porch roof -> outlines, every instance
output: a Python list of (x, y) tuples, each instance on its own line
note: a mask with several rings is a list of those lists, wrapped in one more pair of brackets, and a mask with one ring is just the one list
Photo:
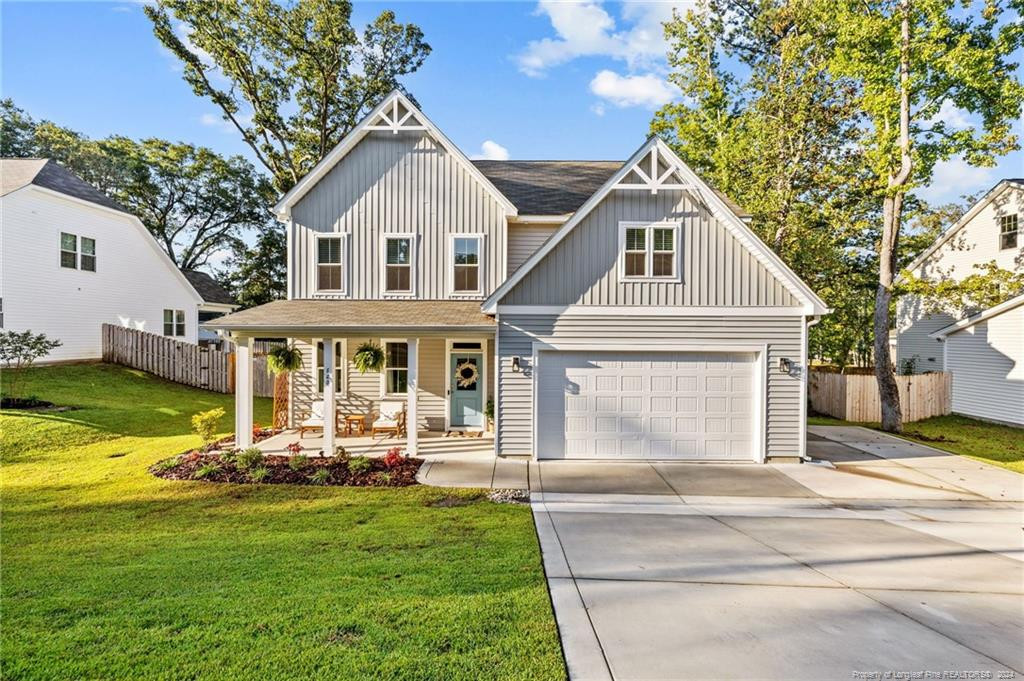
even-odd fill
[(392, 333), (406, 335), (449, 335), (462, 333), (493, 334), (496, 326), (494, 318), (483, 313), (479, 301), (417, 300), (351, 300), (296, 299), (276, 301), (227, 315), (204, 323), (204, 327), (247, 335), (269, 334), (293, 337), (298, 336), (320, 337), (334, 335), (340, 336), (362, 334), (385, 335)]

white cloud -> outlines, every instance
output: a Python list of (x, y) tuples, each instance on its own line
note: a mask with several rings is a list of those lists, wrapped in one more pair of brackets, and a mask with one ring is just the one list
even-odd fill
[[(199, 122), (204, 126), (218, 129), (222, 132), (231, 133), (235, 133), (237, 130), (233, 123), (219, 114), (209, 113), (204, 113), (199, 118)], [(241, 125), (245, 126), (249, 126), (252, 122), (253, 117), (251, 113), (238, 112), (234, 115)]]
[(668, 103), (679, 95), (679, 91), (668, 82), (653, 74), (623, 76), (610, 70), (601, 70), (590, 83), (590, 92), (621, 108), (635, 106), (642, 106), (653, 109)]
[(508, 149), (493, 141), (488, 139), (482, 143), (480, 153), (470, 157), (475, 160), (509, 160), (509, 153)]
[(941, 204), (958, 201), (962, 195), (970, 194), (995, 184), (997, 171), (993, 168), (977, 167), (967, 164), (962, 158), (955, 158), (944, 161), (940, 161), (935, 165), (931, 181), (928, 186), (917, 189), (914, 194), (932, 204)]
[(927, 122), (932, 125), (940, 122), (945, 123), (947, 128), (961, 129), (969, 127), (973, 125), (969, 118), (968, 112), (959, 108), (950, 100), (944, 100), (938, 112)]

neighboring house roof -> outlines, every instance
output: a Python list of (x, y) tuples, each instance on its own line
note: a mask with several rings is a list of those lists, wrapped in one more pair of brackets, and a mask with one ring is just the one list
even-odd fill
[(211, 276), (203, 271), (182, 269), (181, 271), (192, 286), (196, 290), (206, 303), (213, 303), (229, 305), (238, 305), (232, 296)]
[(952, 324), (929, 334), (932, 339), (942, 340), (952, 334), (966, 329), (1011, 310), (1024, 305), (1024, 294), (1022, 294), (998, 304), (979, 313), (963, 318)]
[(29, 185), (39, 186), (56, 192), (118, 211), (128, 213), (125, 209), (105, 194), (56, 162), (51, 159), (40, 159), (2, 158), (0, 162), (0, 176), (2, 176), (2, 191), (0, 195), (5, 195)]
[(746, 225), (744, 221), (721, 197), (686, 165), (664, 141), (656, 137), (652, 137), (633, 154), (570, 218), (502, 284), (487, 298), (482, 307), (486, 312), (494, 312), (500, 300), (510, 291), (573, 229), (609, 194), (615, 189), (617, 184), (631, 174), (641, 161), (656, 153), (666, 163), (670, 164), (670, 172), (677, 173), (698, 198), (703, 200), (709, 210), (757, 260), (761, 262), (790, 292), (808, 308), (807, 314), (821, 315), (828, 312), (828, 306)]
[[(941, 234), (934, 244), (924, 251), (906, 267), (906, 271), (914, 271), (936, 252), (939, 248), (954, 236), (977, 214), (1006, 190), (1012, 187), (1024, 190), (1024, 178), (1006, 178), (1001, 180), (980, 199), (956, 222)], [(903, 281), (902, 275), (896, 278), (896, 283)]]
[(411, 329), (444, 331), (469, 330), (492, 331), (496, 321), (481, 312), (479, 302), (442, 300), (351, 300), (293, 299), (276, 301), (227, 315), (203, 326), (228, 330), (257, 330), (267, 329), (311, 333), (321, 330), (379, 331), (385, 333), (390, 330), (407, 332)]

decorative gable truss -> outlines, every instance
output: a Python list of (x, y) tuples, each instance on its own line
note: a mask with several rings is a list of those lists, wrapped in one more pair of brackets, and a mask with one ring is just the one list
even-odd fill
[(659, 149), (658, 145), (653, 145), (647, 154), (639, 159), (614, 185), (612, 189), (635, 190), (649, 190), (653, 196), (660, 190), (681, 190), (696, 191), (695, 186), (684, 180), (680, 175), (677, 168), (668, 162), (663, 155), (659, 155)]
[(429, 128), (418, 118), (413, 110), (405, 106), (399, 97), (392, 97), (392, 99), (369, 120), (366, 130), (373, 131), (389, 131), (396, 135), (401, 131), (424, 131)]

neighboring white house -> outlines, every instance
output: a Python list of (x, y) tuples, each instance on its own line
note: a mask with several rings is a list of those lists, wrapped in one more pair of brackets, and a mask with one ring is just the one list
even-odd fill
[(50, 159), (0, 159), (0, 221), (0, 301), (3, 329), (42, 333), (63, 343), (44, 360), (52, 362), (97, 359), (101, 357), (101, 327), (105, 322), (170, 336), (193, 343), (197, 341), (199, 309), (205, 302), (140, 221), (110, 198)]
[[(1022, 298), (1018, 296), (986, 310), (972, 310), (959, 319), (948, 314), (927, 312), (918, 296), (903, 296), (897, 306), (897, 364), (904, 367), (913, 364), (915, 371), (946, 370), (953, 374), (952, 410), (956, 413), (992, 420), (1024, 425), (1024, 311), (1021, 307)], [(1007, 179), (1000, 182), (907, 268), (915, 276), (932, 281), (950, 280), (959, 281), (980, 271), (977, 266), (992, 262), (1003, 270), (1024, 272), (1024, 179)], [(1020, 292), (1007, 292), (1007, 297)]]

